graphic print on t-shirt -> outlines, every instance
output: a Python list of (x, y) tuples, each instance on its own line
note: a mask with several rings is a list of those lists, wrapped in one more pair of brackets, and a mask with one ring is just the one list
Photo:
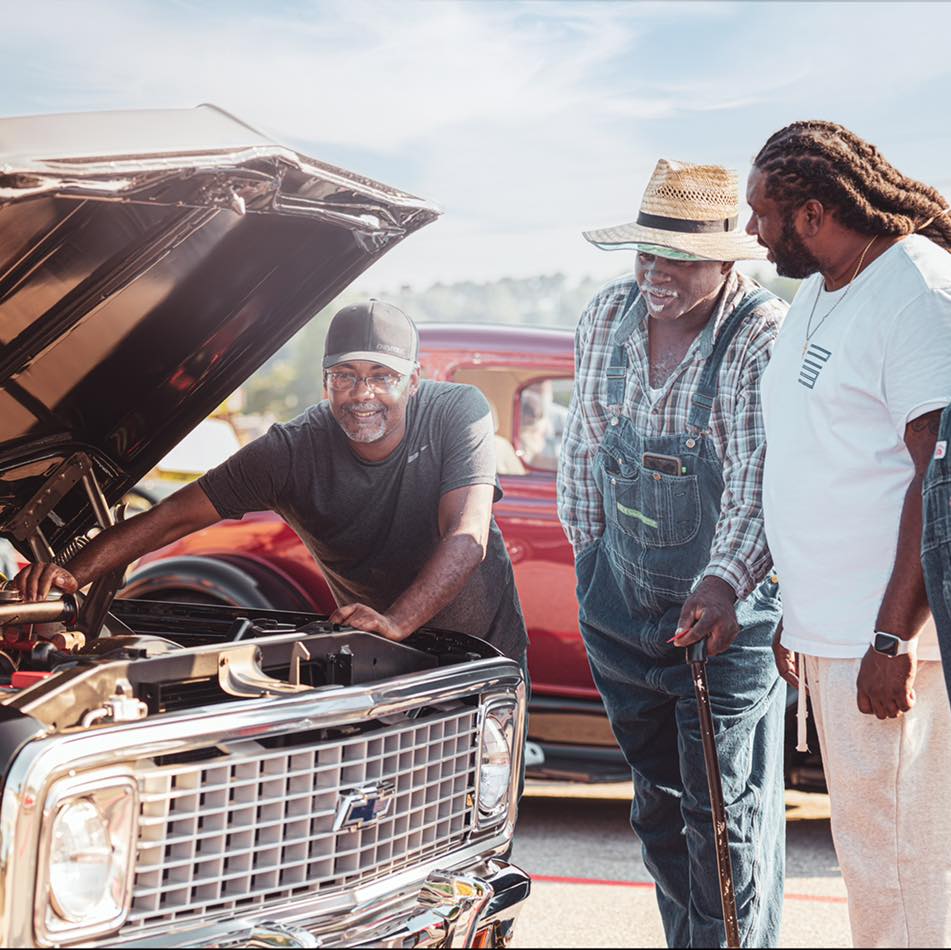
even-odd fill
[(799, 384), (814, 390), (822, 369), (832, 354), (830, 351), (816, 344), (810, 344), (803, 360), (798, 379)]
[[(859, 274), (849, 293), (810, 341), (825, 349), (804, 354), (809, 315), (823, 276), (815, 275), (805, 282), (783, 325), (761, 385), (766, 441), (762, 497), (767, 542), (783, 587), (784, 647), (815, 657), (860, 659), (868, 651), (869, 637), (893, 571), (902, 511), (916, 468), (903, 439), (907, 421), (951, 402), (951, 254), (927, 238), (911, 235), (892, 246)], [(918, 658), (937, 659), (940, 655), (932, 622), (918, 636)], [(816, 312), (826, 313), (834, 300), (820, 297)]]

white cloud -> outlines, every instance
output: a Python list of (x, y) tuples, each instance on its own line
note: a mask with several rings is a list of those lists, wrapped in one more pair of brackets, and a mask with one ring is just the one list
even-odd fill
[(389, 255), (372, 273), (395, 283), (431, 280), (561, 270), (576, 274), (616, 272), (618, 255), (605, 255), (583, 244), (581, 229), (630, 219), (654, 162), (660, 154), (742, 163), (774, 129), (791, 120), (821, 114), (844, 121), (885, 146), (889, 136), (874, 112), (878, 103), (908, 95), (909, 135), (925, 143), (936, 134), (933, 115), (914, 116), (915, 84), (949, 74), (941, 40), (951, 22), (951, 9), (937, 5), (842, 4), (486, 3), (278, 0), (269, 6), (236, 3), (33, 0), (28, 18), (10, 1), (0, 52), (7, 112), (188, 106), (207, 100), (329, 161), (364, 155), (369, 166), (355, 169), (436, 200), (447, 217)]
[[(400, 254), (429, 260), (433, 279), (480, 260), (483, 273), (539, 267), (550, 270), (570, 266), (572, 251), (554, 254), (550, 233), (561, 227), (577, 248), (580, 228), (590, 224), (592, 188), (612, 194), (610, 215), (620, 193), (625, 215), (634, 200), (633, 168), (645, 177), (652, 162), (640, 161), (625, 142), (629, 128), (605, 129), (605, 96), (588, 75), (635, 45), (641, 22), (660, 11), (648, 6), (639, 17), (617, 5), (557, 5), (337, 3), (298, 7), (299, 16), (289, 17), (285, 9), (242, 17), (209, 17), (207, 6), (180, 2), (174, 18), (160, 5), (145, 6), (99, 0), (82, 5), (55, 4), (48, 8), (58, 28), (27, 24), (18, 43), (43, 49), (32, 80), (50, 90), (46, 104), (53, 108), (155, 107), (212, 101), (285, 139), (387, 153), (409, 168), (418, 190), (447, 208), (448, 221), (437, 225), (454, 246), (443, 253)], [(407, 188), (413, 183), (389, 177), (390, 183)], [(526, 245), (537, 251), (523, 256)]]
[[(299, 138), (396, 152), (446, 126), (471, 122), (516, 120), (529, 114), (539, 119), (556, 112), (590, 63), (616, 54), (630, 36), (625, 30), (594, 30), (588, 18), (566, 26), (546, 17), (520, 25), (520, 8), (492, 4), (335, 2), (297, 5), (295, 12), (236, 15), (227, 8), (181, 2), (170, 7), (95, 0), (43, 4), (45, 15), (17, 25), (16, 48), (40, 53), (15, 66), (27, 66), (32, 83), (49, 90), (46, 101), (54, 108), (191, 105), (203, 100), (215, 101), (266, 127), (292, 132)], [(8, 69), (17, 57), (7, 56)]]

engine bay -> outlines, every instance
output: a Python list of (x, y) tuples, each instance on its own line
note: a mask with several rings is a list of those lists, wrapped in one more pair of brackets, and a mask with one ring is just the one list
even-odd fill
[[(54, 591), (42, 602), (24, 602), (18, 590), (10, 586), (0, 589), (0, 704), (28, 715), (57, 730), (134, 719), (234, 701), (320, 689), (331, 690), (431, 670), (441, 666), (498, 656), (491, 646), (468, 636), (426, 627), (399, 643), (374, 634), (330, 623), (327, 617), (308, 612), (116, 598), (124, 573), (119, 569), (94, 581), (85, 594), (67, 595)], [(47, 463), (44, 479), (29, 501), (6, 525), (14, 540), (37, 560), (64, 564), (95, 535), (123, 518), (123, 510), (111, 509), (101, 489), (95, 462), (85, 452), (76, 452), (68, 458)], [(81, 498), (95, 516), (96, 525), (55, 551), (46, 536), (64, 522), (64, 506)]]
[(489, 645), (464, 635), (424, 627), (400, 644), (361, 630), (336, 625), (317, 614), (220, 606), (116, 599), (95, 636), (72, 627), (83, 606), (74, 597), (55, 595), (41, 604), (22, 603), (16, 590), (0, 590), (0, 704), (13, 707), (57, 729), (138, 718), (244, 699), (283, 695), (313, 689), (335, 689), (406, 675), (497, 655)]

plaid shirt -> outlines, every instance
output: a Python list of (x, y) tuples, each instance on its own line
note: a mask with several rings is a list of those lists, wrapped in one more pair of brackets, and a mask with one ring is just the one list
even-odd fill
[[(724, 491), (709, 564), (704, 574), (720, 577), (732, 586), (740, 599), (750, 593), (766, 574), (771, 563), (764, 530), (761, 495), (765, 445), (759, 386), (760, 378), (768, 362), (775, 336), (788, 305), (774, 298), (758, 307), (739, 328), (724, 358), (719, 375), (719, 389), (710, 420), (712, 443), (723, 465)], [(612, 335), (634, 281), (632, 274), (608, 283), (589, 304), (578, 324), (575, 343), (576, 379), (565, 429), (558, 475), (558, 513), (576, 555), (604, 533), (604, 518), (601, 494), (593, 476), (593, 463), (611, 414), (606, 404), (606, 372), (613, 347)], [(635, 325), (626, 344), (629, 368), (623, 412), (643, 436), (674, 435), (686, 431), (691, 399), (710, 350), (702, 350), (698, 334), (680, 365), (663, 385), (655, 402), (649, 392), (648, 323), (644, 301), (638, 298), (634, 308)], [(713, 316), (716, 332), (745, 295), (758, 286), (753, 280), (732, 270)]]

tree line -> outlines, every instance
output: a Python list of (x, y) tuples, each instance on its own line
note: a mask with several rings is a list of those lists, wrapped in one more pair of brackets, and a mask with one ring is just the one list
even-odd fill
[[(421, 290), (405, 285), (395, 290), (372, 294), (393, 303), (418, 322), (493, 323), (573, 328), (584, 308), (605, 280), (588, 277), (576, 282), (561, 273), (520, 278), (505, 277), (496, 281), (437, 283)], [(327, 306), (247, 381), (243, 388), (246, 412), (271, 416), (279, 420), (290, 419), (307, 406), (322, 399), (322, 372), (323, 342), (330, 319), (336, 310), (368, 295), (346, 291)], [(799, 283), (764, 270), (752, 274), (766, 287), (790, 301)]]

